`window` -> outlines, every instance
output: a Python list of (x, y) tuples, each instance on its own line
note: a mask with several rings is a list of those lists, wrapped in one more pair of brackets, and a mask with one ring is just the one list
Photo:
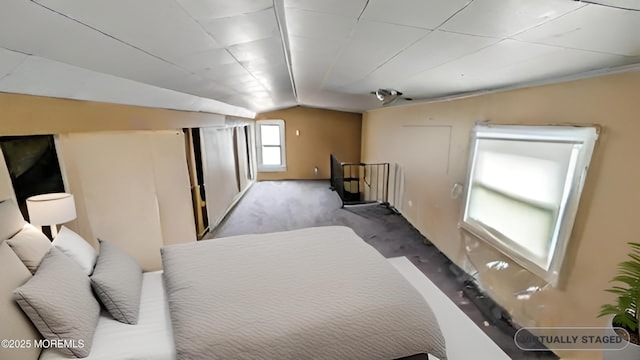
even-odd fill
[(584, 180), (597, 137), (596, 127), (535, 126), (502, 126), (476, 125), (472, 142), (464, 208), (461, 227), (492, 245), (530, 271), (556, 286), (564, 255), (573, 225)]
[(276, 171), (286, 171), (286, 160), (284, 122), (283, 120), (261, 120), (256, 122), (257, 126), (257, 135), (258, 169), (263, 172)]

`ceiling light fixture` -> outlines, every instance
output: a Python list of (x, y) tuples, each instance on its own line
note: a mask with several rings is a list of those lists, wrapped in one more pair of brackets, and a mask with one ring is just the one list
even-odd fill
[[(403, 93), (399, 91), (394, 89), (383, 88), (379, 88), (379, 89), (370, 93), (374, 94), (379, 101), (382, 102), (383, 106), (392, 104), (398, 100)], [(413, 100), (410, 98), (402, 98), (408, 100)]]

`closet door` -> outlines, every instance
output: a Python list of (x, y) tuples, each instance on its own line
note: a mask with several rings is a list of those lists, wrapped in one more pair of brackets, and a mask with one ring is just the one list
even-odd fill
[(93, 237), (112, 242), (137, 259), (145, 271), (161, 269), (160, 247), (179, 242), (195, 241), (195, 225), (191, 208), (190, 189), (186, 164), (184, 137), (181, 131), (139, 131), (141, 132), (93, 133), (67, 134), (61, 137), (61, 145), (64, 149), (65, 165), (71, 191), (76, 197), (78, 207), (85, 211)]
[(234, 129), (230, 128), (204, 128), (200, 129), (201, 133), (202, 155), (207, 206), (210, 228), (215, 227), (221, 220), (239, 192), (236, 169), (236, 158), (234, 150)]

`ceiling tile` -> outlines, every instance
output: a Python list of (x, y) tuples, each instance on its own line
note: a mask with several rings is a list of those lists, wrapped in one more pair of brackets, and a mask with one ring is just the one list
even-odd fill
[(72, 98), (78, 100), (89, 100), (123, 104), (184, 110), (192, 109), (199, 98), (191, 95), (152, 86), (132, 81), (94, 72), (86, 80), (82, 87), (77, 90)]
[(234, 45), (228, 48), (230, 53), (234, 56), (236, 60), (241, 62), (246, 61), (250, 61), (263, 58), (272, 59), (284, 59), (284, 51), (280, 36), (275, 36), (270, 38)]
[(177, 59), (177, 65), (189, 71), (194, 72), (206, 71), (219, 66), (236, 63), (235, 59), (226, 49), (222, 48), (220, 49), (215, 49), (197, 53), (185, 53), (181, 58)]
[(523, 62), (502, 68), (491, 74), (491, 84), (485, 81), (485, 87), (500, 85), (508, 85), (543, 80), (547, 80), (573, 74), (612, 67), (627, 65), (633, 61), (631, 58), (622, 56), (593, 52), (562, 48), (556, 48), (557, 50), (541, 56), (532, 58), (530, 61)]
[[(492, 89), (527, 81), (549, 78), (563, 73), (569, 63), (556, 64), (556, 59), (567, 59), (571, 57), (579, 57), (579, 55), (565, 52), (565, 49), (552, 46), (526, 43), (513, 40), (504, 40), (499, 43), (469, 55), (422, 73), (407, 81), (401, 87), (407, 96), (412, 97), (453, 94), (484, 89)], [(584, 62), (589, 63), (586, 57), (592, 54), (583, 54), (585, 58)], [(589, 61), (603, 61), (592, 57)]]
[(279, 58), (256, 58), (249, 60), (241, 62), (241, 65), (250, 72), (269, 70), (278, 69), (278, 70), (285, 69), (286, 71), (286, 63), (284, 57)]
[[(70, 19), (59, 15), (32, 2), (11, 0), (0, 2), (0, 47), (9, 48), (68, 64), (171, 89), (183, 88), (188, 85), (189, 77), (188, 73), (171, 64), (149, 55)], [(27, 22), (25, 18), (33, 20)], [(47, 33), (46, 37), (40, 35)]]
[(221, 47), (200, 25), (173, 0), (137, 0), (133, 2), (125, 0), (95, 1), (53, 0), (38, 0), (36, 1), (81, 23), (86, 24), (123, 42), (129, 44), (166, 60), (174, 62), (186, 53), (193, 53), (200, 52)]
[(314, 0), (284, 0), (285, 7), (288, 9), (299, 9), (340, 15), (349, 17), (356, 18), (361, 14), (368, 1), (366, 0), (320, 0), (322, 1)]
[(347, 38), (335, 40), (329, 39), (307, 38), (289, 35), (289, 46), (292, 54), (301, 54), (299, 53), (317, 55), (336, 56), (347, 41)]
[(8, 74), (21, 63), (26, 59), (28, 55), (9, 50), (0, 47), (0, 78), (1, 78)]
[(196, 75), (200, 76), (204, 78), (215, 80), (225, 78), (243, 76), (249, 76), (248, 72), (239, 62), (237, 62), (215, 66), (208, 68), (196, 73)]
[(368, 95), (356, 95), (343, 93), (332, 91), (317, 90), (313, 91), (307, 91), (303, 89), (299, 94), (299, 98), (301, 102), (307, 105), (317, 107), (326, 107), (326, 104), (332, 104), (331, 109), (356, 112), (361, 112), (365, 110), (375, 108), (380, 106), (375, 96)]
[(450, 0), (446, 1), (436, 0), (407, 0), (399, 1), (377, 0), (370, 0), (361, 18), (364, 19), (429, 29), (435, 29), (450, 17), (473, 0)]
[(192, 17), (201, 20), (213, 19), (236, 16), (253, 13), (273, 7), (273, 0), (235, 0), (231, 1), (227, 0), (176, 0)]
[(363, 78), (407, 47), (430, 32), (429, 30), (384, 23), (365, 21), (360, 21), (357, 25), (353, 35), (333, 66), (325, 87), (330, 88), (340, 87)]
[(345, 87), (347, 92), (367, 92), (382, 87), (388, 87), (403, 91), (400, 85), (422, 72), (473, 53), (481, 49), (498, 42), (498, 40), (491, 38), (459, 34), (440, 31), (434, 31), (409, 47), (370, 74), (366, 78)]
[(61, 63), (33, 56), (28, 56), (18, 67), (14, 68), (11, 73), (0, 79), (0, 89), (4, 91), (43, 96), (49, 96), (70, 98), (83, 86), (85, 81), (92, 74), (89, 71)]
[(475, 52), (490, 45), (497, 43), (498, 40), (491, 38), (460, 34), (452, 33), (441, 31), (434, 31), (419, 41), (415, 43), (375, 71), (374, 75), (389, 79), (394, 78), (406, 78), (417, 74), (421, 72)]
[[(35, 56), (29, 56), (9, 75), (0, 80), (0, 91), (33, 95), (56, 97), (142, 106), (195, 111), (207, 111), (240, 116), (246, 116), (252, 112), (215, 101), (175, 91), (157, 87), (76, 67)], [(229, 92), (218, 94), (228, 96)], [(202, 105), (203, 101), (207, 106), (203, 109)]]
[(294, 36), (315, 39), (345, 39), (349, 37), (357, 22), (357, 18), (348, 17), (340, 15), (322, 13), (296, 9), (289, 9), (286, 14), (286, 23), (289, 36)]
[(572, 13), (538, 27), (519, 34), (515, 38), (519, 40), (586, 50), (596, 51), (628, 56), (640, 56), (640, 12), (623, 10), (593, 5), (588, 5)]
[(444, 24), (441, 29), (450, 31), (482, 36), (499, 37), (506, 37), (551, 20), (586, 5), (575, 1), (541, 0), (532, 1), (526, 0), (475, 0), (467, 7)]
[(262, 11), (247, 14), (210, 20), (203, 22), (203, 26), (213, 35), (218, 42), (225, 46), (254, 41), (280, 35), (275, 13), (273, 7)]

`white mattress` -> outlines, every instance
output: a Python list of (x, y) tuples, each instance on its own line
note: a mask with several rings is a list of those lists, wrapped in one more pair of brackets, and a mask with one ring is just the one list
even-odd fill
[[(111, 360), (115, 359), (124, 360), (175, 360), (175, 350), (170, 317), (165, 294), (162, 271), (143, 273), (143, 281), (139, 321), (138, 325), (130, 325), (118, 322), (105, 312), (100, 317), (94, 337), (91, 353), (86, 359), (91, 360)], [(50, 349), (42, 352), (40, 360), (69, 359), (54, 350)]]

